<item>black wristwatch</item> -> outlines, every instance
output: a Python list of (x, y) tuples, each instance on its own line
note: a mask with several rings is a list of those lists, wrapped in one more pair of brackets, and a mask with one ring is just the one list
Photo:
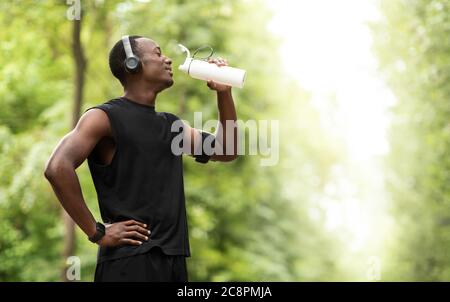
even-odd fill
[(92, 236), (87, 238), (91, 241), (91, 242), (96, 243), (105, 235), (105, 227), (102, 223), (98, 222), (96, 224), (96, 233)]

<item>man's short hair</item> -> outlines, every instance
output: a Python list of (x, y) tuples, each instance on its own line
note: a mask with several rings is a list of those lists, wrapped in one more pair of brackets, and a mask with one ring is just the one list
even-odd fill
[[(112, 73), (121, 83), (124, 87), (126, 83), (126, 75), (127, 71), (125, 69), (124, 62), (126, 58), (126, 55), (122, 40), (117, 41), (111, 50), (109, 54), (109, 66)], [(134, 35), (129, 37), (130, 42), (133, 53), (140, 58), (140, 54), (138, 49), (136, 40), (143, 37), (142, 36)]]

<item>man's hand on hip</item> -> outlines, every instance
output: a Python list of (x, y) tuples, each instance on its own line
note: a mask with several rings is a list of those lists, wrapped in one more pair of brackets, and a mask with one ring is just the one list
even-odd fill
[(123, 245), (131, 245), (138, 246), (142, 244), (143, 242), (148, 240), (148, 237), (152, 232), (146, 228), (147, 226), (146, 224), (132, 220), (127, 221), (119, 222), (111, 224), (106, 224), (105, 236), (98, 242), (99, 245), (105, 247), (111, 247)]

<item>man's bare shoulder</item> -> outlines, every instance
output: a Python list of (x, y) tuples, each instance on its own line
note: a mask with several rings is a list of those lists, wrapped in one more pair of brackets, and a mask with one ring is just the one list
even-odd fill
[(80, 118), (75, 129), (79, 131), (86, 132), (96, 136), (111, 136), (111, 130), (109, 118), (107, 114), (104, 110), (97, 108), (91, 108), (84, 113)]

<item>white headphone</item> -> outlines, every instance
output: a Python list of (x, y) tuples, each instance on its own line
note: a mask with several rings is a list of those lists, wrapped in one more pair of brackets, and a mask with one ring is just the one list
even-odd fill
[(136, 56), (133, 53), (129, 37), (128, 35), (122, 37), (122, 42), (125, 50), (126, 56), (126, 60), (125, 58), (124, 64), (126, 71), (130, 73), (136, 73), (140, 70), (141, 64), (140, 59)]

